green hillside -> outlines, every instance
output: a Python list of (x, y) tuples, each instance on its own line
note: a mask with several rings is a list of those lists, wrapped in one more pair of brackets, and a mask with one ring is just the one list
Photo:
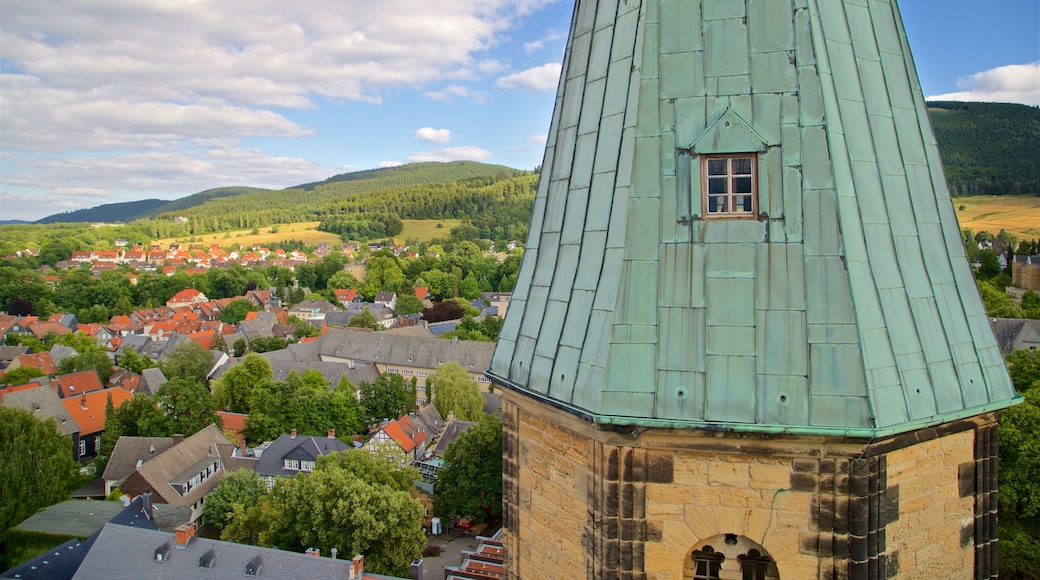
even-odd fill
[(971, 195), (1040, 194), (1040, 108), (1017, 104), (997, 103), (929, 102), (929, 115), (939, 146), (951, 195)]
[(55, 214), (41, 219), (36, 222), (40, 224), (94, 222), (128, 222), (147, 214), (152, 211), (169, 203), (167, 200), (153, 199), (139, 201), (107, 204), (85, 209)]
[(156, 208), (140, 215), (139, 218), (151, 217), (163, 213), (174, 213), (200, 205), (210, 200), (254, 193), (269, 193), (274, 191), (272, 190), (259, 188), (235, 186), (211, 189), (182, 198), (167, 202)]

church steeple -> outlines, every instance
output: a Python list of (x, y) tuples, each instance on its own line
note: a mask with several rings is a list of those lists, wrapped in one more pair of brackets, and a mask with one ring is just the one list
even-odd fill
[(569, 42), (524, 261), (490, 373), (495, 380), (601, 424), (720, 428), (729, 430), (879, 436), (1003, 408), (1015, 397), (968, 266), (897, 4), (888, 1), (690, 0), (617, 1), (578, 1)]
[(524, 258), (488, 376), (503, 389), (503, 526), (509, 578), (917, 578), (996, 577), (997, 411), (1017, 402), (965, 256), (926, 109), (895, 0), (577, 0)]

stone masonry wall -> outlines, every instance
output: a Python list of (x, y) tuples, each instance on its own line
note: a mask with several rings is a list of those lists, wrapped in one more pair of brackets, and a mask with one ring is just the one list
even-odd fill
[[(504, 400), (504, 515), (506, 562), (509, 579), (568, 578), (681, 580), (690, 573), (690, 552), (710, 542), (716, 553), (728, 550), (719, 539), (728, 534), (742, 539), (733, 546), (759, 545), (774, 562), (768, 578), (989, 578), (995, 571), (995, 439), (992, 415), (874, 442), (786, 436), (757, 436), (657, 429), (622, 432), (602, 430), (570, 414), (507, 391)], [(739, 578), (737, 554), (732, 552), (723, 566)]]

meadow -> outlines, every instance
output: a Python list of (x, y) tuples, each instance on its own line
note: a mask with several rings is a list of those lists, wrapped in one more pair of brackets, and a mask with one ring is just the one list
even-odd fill
[[(153, 242), (165, 247), (171, 243), (208, 245), (217, 244), (223, 247), (239, 244), (243, 247), (250, 247), (254, 245), (271, 246), (283, 241), (298, 240), (309, 246), (325, 243), (332, 245), (342, 243), (338, 235), (317, 230), (318, 221), (287, 224), (278, 224), (261, 228), (254, 234), (252, 230), (246, 229), (184, 237), (163, 239)], [(449, 237), (451, 229), (459, 225), (462, 220), (446, 219), (444, 220), (402, 220), (404, 228), (401, 234), (394, 237), (395, 243), (403, 244), (406, 239), (417, 239), (423, 243), (437, 237)]]
[(995, 235), (1003, 228), (1020, 240), (1040, 238), (1040, 196), (1019, 196), (1003, 195), (996, 196), (954, 197), (953, 203), (962, 229), (968, 228), (975, 232), (988, 231)]

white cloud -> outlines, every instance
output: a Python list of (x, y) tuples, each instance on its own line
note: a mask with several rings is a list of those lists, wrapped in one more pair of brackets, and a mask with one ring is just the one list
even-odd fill
[(101, 197), (105, 197), (109, 196), (109, 192), (104, 189), (89, 187), (75, 187), (67, 186), (65, 187), (57, 187), (53, 190), (55, 194), (70, 196), (80, 196)]
[(435, 129), (431, 127), (424, 127), (415, 131), (414, 136), (420, 139), (432, 142), (443, 143), (450, 141), (452, 138), (451, 131), (447, 129)]
[(527, 140), (533, 143), (543, 145), (547, 142), (548, 134), (544, 133), (541, 134), (531, 135), (527, 137)]
[(516, 89), (536, 91), (549, 90), (557, 87), (562, 67), (561, 63), (547, 63), (547, 64), (500, 78), (496, 82), (496, 87), (512, 90)]
[(529, 42), (524, 43), (523, 47), (525, 52), (529, 54), (535, 52), (544, 48), (546, 44), (560, 39), (561, 35), (554, 31), (549, 31), (546, 35), (539, 39)]
[(493, 152), (481, 148), (476, 146), (461, 146), (414, 153), (408, 156), (407, 162), (429, 162), (431, 161), (442, 162), (461, 160), (481, 161), (486, 160), (494, 156)]
[(400, 166), (404, 164), (404, 162), (395, 160), (389, 160), (387, 161), (383, 161), (378, 164), (378, 168), (387, 168)]
[(523, 48), (526, 53), (530, 53), (535, 52), (544, 48), (544, 43), (540, 40), (524, 43)]
[[(477, 84), (509, 68), (490, 53), (529, 15), (559, 0), (401, 0), (325, 2), (321, 0), (228, 0), (224, 1), (114, 0), (3, 0), (0, 46), (4, 66), (0, 81), (0, 114), (3, 120), (3, 212), (10, 212), (15, 194), (42, 201), (62, 190), (145, 191), (181, 195), (218, 184), (255, 182), (286, 185), (328, 176), (312, 172), (321, 167), (300, 159), (281, 158), (242, 148), (249, 139), (293, 139), (315, 135), (317, 115), (295, 113), (350, 101), (381, 103), (384, 96), (464, 79)], [(428, 93), (429, 98), (483, 100), (487, 92), (457, 85)], [(61, 204), (76, 205), (61, 196)]]
[(1008, 65), (995, 68), (958, 79), (958, 85), (963, 91), (931, 96), (927, 100), (995, 102), (1019, 103), (1034, 106), (1040, 105), (1040, 61), (1027, 64)]

